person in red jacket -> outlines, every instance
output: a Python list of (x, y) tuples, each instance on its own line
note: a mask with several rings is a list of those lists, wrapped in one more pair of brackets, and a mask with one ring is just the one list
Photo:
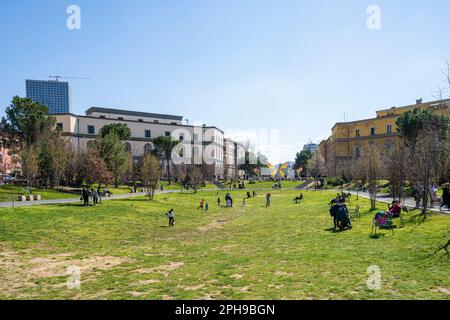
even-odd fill
[(401, 212), (402, 208), (399, 202), (400, 201), (393, 201), (391, 205), (389, 205), (389, 209), (388, 211), (394, 218), (399, 217), (400, 217)]

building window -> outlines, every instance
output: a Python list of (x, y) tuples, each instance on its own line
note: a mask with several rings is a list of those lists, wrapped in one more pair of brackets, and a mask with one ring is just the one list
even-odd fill
[(165, 134), (166, 137), (170, 137), (171, 135), (170, 131), (166, 131)]
[(145, 130), (145, 138), (151, 138), (151, 130)]
[(388, 125), (387, 128), (387, 132), (388, 134), (392, 133), (392, 125)]
[(184, 136), (182, 135), (179, 136), (179, 141), (183, 141), (184, 140)]
[(89, 125), (87, 126), (88, 134), (94, 135), (95, 133), (95, 126), (91, 125)]
[(144, 120), (142, 119), (138, 119), (138, 122), (144, 122)]
[(103, 119), (107, 118), (103, 115), (100, 115), (99, 118)]
[(355, 133), (356, 137), (360, 137), (360, 131), (358, 128)]
[(154, 123), (159, 123), (159, 121), (158, 120), (154, 120)]
[(122, 120), (123, 122), (124, 118), (122, 117), (118, 117), (118, 120)]
[(372, 136), (376, 135), (376, 129), (377, 128), (373, 127), (371, 129), (371, 134)]
[(356, 158), (360, 158), (361, 154), (361, 148), (360, 146), (356, 146), (355, 149), (355, 156)]
[(63, 123), (57, 123), (56, 128), (61, 131), (63, 131)]
[(177, 125), (177, 123), (175, 122), (171, 122), (172, 125)]

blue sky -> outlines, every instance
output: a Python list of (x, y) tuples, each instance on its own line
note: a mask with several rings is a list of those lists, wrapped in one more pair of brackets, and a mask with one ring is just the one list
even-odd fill
[[(450, 59), (450, 1), (327, 1), (207, 0), (175, 1), (135, 0), (126, 1), (48, 0), (20, 0), (16, 1), (2, 1), (0, 13), (0, 111), (2, 116), (13, 95), (25, 95), (24, 79), (45, 79), (54, 74), (94, 78), (90, 80), (71, 80), (73, 112), (82, 114), (90, 106), (104, 106), (183, 115), (190, 120), (215, 125), (231, 133), (240, 130), (279, 129), (279, 152), (266, 151), (273, 163), (294, 159), (296, 152), (310, 139), (315, 142), (329, 135), (332, 126), (347, 114), (348, 120), (372, 117), (377, 109), (414, 103), (416, 98), (433, 99), (432, 94), (443, 79), (441, 72), (446, 59)], [(67, 30), (66, 25), (66, 9), (71, 3), (81, 7), (81, 30)], [(366, 27), (367, 7), (372, 4), (380, 6), (382, 20), (381, 31), (370, 30)]]

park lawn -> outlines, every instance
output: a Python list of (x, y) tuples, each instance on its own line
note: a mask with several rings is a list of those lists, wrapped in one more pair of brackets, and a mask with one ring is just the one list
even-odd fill
[[(228, 209), (217, 206), (217, 196), (223, 197), (226, 191), (214, 192), (159, 194), (152, 203), (142, 197), (104, 202), (101, 206), (85, 208), (76, 204), (0, 209), (0, 298), (7, 299), (308, 299), (449, 299), (450, 285), (449, 272), (450, 264), (448, 256), (441, 252), (435, 254), (436, 249), (447, 242), (450, 224), (450, 216), (437, 214), (419, 225), (411, 220), (417, 214), (413, 212), (405, 215), (405, 225), (397, 229), (394, 236), (385, 230), (379, 239), (370, 238), (372, 212), (368, 212), (369, 205), (367, 199), (353, 200), (350, 206), (361, 205), (362, 217), (350, 231), (333, 233), (327, 204), (334, 193), (326, 191), (316, 192), (304, 192), (305, 202), (296, 205), (292, 200), (296, 191), (272, 191), (272, 208), (265, 208), (264, 195), (248, 200), (246, 208), (240, 207), (244, 191), (232, 191), (235, 207)], [(381, 268), (381, 290), (371, 291), (366, 287), (367, 268), (374, 264)], [(81, 273), (81, 289), (68, 289), (66, 283), (68, 266), (80, 267)], [(175, 228), (167, 228), (167, 218), (164, 214), (170, 207), (175, 209)], [(201, 198), (208, 200), (210, 208), (208, 212), (197, 210)]]
[[(249, 181), (245, 181), (245, 187), (248, 189), (272, 189), (273, 185), (279, 182), (269, 181), (257, 181), (254, 183), (249, 183)], [(302, 181), (281, 181), (282, 188), (287, 189), (294, 189), (300, 185), (304, 184), (303, 183)]]
[[(173, 181), (172, 181), (170, 186), (168, 183), (168, 181), (160, 181), (159, 184), (159, 189), (162, 185), (164, 190), (181, 190), (182, 186), (181, 184)], [(218, 190), (217, 186), (211, 183), (205, 183), (205, 186), (198, 189), (216, 190), (217, 188)]]
[[(7, 185), (2, 185), (0, 188), (0, 202), (12, 202), (12, 195), (15, 201), (19, 200), (18, 199), (19, 195), (30, 195), (29, 191), (23, 187)], [(32, 189), (34, 195), (41, 195), (42, 200), (66, 199), (69, 198), (75, 198), (79, 195), (76, 194), (65, 192), (58, 190), (52, 189), (36, 188)]]

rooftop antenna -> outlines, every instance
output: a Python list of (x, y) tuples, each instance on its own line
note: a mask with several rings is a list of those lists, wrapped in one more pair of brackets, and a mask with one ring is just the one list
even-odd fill
[(49, 78), (50, 80), (53, 79), (56, 81), (59, 81), (61, 79), (68, 79), (85, 80), (92, 80), (92, 78), (82, 77), (74, 77), (66, 76), (54, 75), (50, 75)]

